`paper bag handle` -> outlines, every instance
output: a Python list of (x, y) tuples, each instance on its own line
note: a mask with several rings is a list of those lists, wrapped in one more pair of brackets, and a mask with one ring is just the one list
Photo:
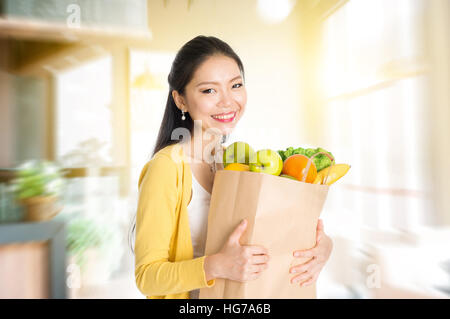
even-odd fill
[(318, 152), (309, 158), (306, 168), (306, 173), (303, 175), (302, 182), (305, 182), (313, 159), (316, 156), (320, 154), (326, 155), (331, 161), (330, 169), (328, 170), (327, 175), (321, 182), (321, 185), (323, 185), (323, 181), (325, 181), (328, 179), (329, 173), (331, 170), (331, 168), (335, 163), (334, 157), (329, 154), (325, 152)]

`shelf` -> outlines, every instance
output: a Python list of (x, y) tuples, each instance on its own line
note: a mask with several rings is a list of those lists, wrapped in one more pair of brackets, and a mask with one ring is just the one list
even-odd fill
[(46, 41), (67, 43), (98, 44), (119, 45), (137, 47), (144, 47), (148, 46), (152, 38), (152, 34), (150, 30), (145, 31), (136, 29), (119, 28), (73, 27), (69, 27), (62, 23), (52, 23), (44, 21), (19, 18), (10, 18), (0, 17), (0, 38), (5, 38), (21, 40)]
[[(71, 167), (63, 168), (65, 173), (64, 178), (78, 178), (91, 177), (93, 176), (98, 177), (115, 176), (120, 177), (124, 175), (126, 170), (126, 166), (104, 166), (100, 167)], [(0, 168), (0, 182), (8, 182), (14, 178), (15, 178), (15, 173), (18, 169), (12, 169)]]
[(125, 173), (126, 167), (124, 166), (105, 166), (101, 167), (95, 167), (91, 168), (87, 167), (67, 168), (63, 168), (66, 173), (65, 178), (78, 178), (94, 176), (98, 177), (113, 176), (121, 176)]
[(0, 183), (8, 182), (11, 180), (15, 177), (15, 173), (17, 170), (18, 169), (10, 168), (0, 168)]

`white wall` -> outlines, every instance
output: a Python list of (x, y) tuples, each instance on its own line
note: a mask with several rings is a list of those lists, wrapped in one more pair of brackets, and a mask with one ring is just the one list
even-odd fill
[(195, 0), (188, 11), (187, 1), (167, 1), (167, 7), (164, 7), (164, 1), (149, 1), (149, 24), (153, 35), (152, 46), (154, 50), (169, 51), (176, 51), (186, 42), (198, 35), (213, 35), (227, 42), (241, 58), (245, 67), (248, 98), (246, 113), (236, 128), (229, 141), (242, 140), (249, 142), (255, 149), (268, 148), (278, 149), (290, 146), (305, 145), (306, 140), (302, 139), (301, 112), (299, 48), (299, 13), (297, 8), (280, 24), (270, 25), (265, 23), (257, 13), (257, 1), (227, 1)]

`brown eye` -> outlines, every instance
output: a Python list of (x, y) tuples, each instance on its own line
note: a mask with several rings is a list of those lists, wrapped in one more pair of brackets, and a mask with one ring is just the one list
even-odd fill
[(205, 89), (207, 90), (204, 90), (201, 92), (207, 94), (212, 93), (213, 89)]
[(234, 88), (238, 88), (243, 86), (243, 84), (241, 83), (236, 83), (238, 84), (234, 84), (233, 87)]

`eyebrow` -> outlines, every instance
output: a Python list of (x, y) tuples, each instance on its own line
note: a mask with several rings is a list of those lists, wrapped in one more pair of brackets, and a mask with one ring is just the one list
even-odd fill
[[(196, 85), (196, 87), (197, 87), (201, 85), (208, 84), (219, 84), (219, 82), (209, 81), (204, 81), (206, 82), (201, 82)], [(235, 80), (241, 78), (242, 80), (242, 76), (240, 75), (239, 75), (235, 77), (228, 82), (231, 82)]]

